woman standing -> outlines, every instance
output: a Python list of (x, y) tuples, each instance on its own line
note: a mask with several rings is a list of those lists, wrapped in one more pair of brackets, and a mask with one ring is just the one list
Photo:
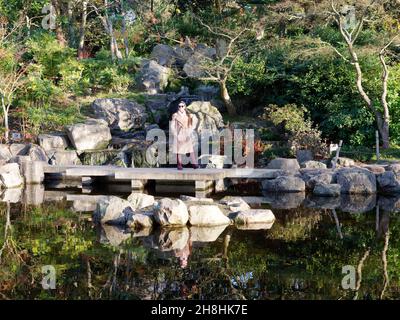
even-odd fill
[(177, 169), (182, 171), (182, 155), (185, 154), (190, 153), (191, 161), (193, 169), (198, 169), (197, 161), (194, 154), (194, 149), (192, 140), (191, 135), (196, 125), (195, 121), (197, 121), (196, 117), (191, 116), (186, 109), (186, 103), (182, 101), (178, 103), (178, 110), (174, 113), (172, 117), (171, 128), (171, 132), (173, 136), (172, 152), (177, 155)]

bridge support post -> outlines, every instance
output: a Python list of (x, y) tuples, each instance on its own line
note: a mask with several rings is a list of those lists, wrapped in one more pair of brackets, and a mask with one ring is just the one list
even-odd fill
[(144, 184), (142, 180), (131, 180), (131, 190), (134, 191), (142, 191), (144, 188)]
[(210, 180), (197, 180), (199, 181), (195, 181), (195, 196), (198, 197), (202, 198), (206, 197), (212, 193), (214, 192), (214, 181)]

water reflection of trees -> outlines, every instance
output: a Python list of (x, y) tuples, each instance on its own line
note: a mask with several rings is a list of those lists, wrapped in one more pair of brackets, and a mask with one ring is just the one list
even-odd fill
[[(341, 299), (398, 298), (400, 294), (399, 286), (400, 272), (398, 267), (400, 262), (400, 222), (395, 214), (381, 212), (376, 224), (376, 212), (359, 214), (310, 209), (274, 210), (277, 220), (271, 230), (263, 231), (245, 231), (228, 228), (213, 242), (191, 241), (191, 252), (186, 269), (182, 268), (176, 250), (183, 249), (182, 244), (175, 246), (171, 243), (175, 238), (161, 230), (152, 232), (151, 237), (138, 238), (121, 236), (121, 243), (100, 243), (94, 227), (87, 218), (68, 211), (63, 205), (44, 205), (38, 208), (11, 206), (7, 216), (7, 205), (2, 203), (0, 219), (2, 248), (12, 237), (16, 251), (3, 250), (2, 256), (14, 252), (14, 258), (1, 259), (0, 270), (1, 298), (112, 299), (318, 299), (322, 298)], [(41, 278), (40, 267), (51, 263), (57, 268), (57, 290), (44, 291), (40, 284)], [(344, 265), (353, 265), (357, 272), (356, 290), (344, 291), (340, 286), (343, 275), (341, 271)], [(144, 241), (157, 242), (154, 246), (145, 246)], [(200, 234), (207, 234), (196, 230), (196, 237), (201, 240)], [(162, 246), (171, 250), (160, 250)]]

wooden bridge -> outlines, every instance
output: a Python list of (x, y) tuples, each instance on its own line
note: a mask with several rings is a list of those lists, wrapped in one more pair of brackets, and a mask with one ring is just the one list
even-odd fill
[(269, 179), (273, 178), (278, 170), (268, 169), (255, 169), (243, 168), (221, 169), (199, 169), (185, 168), (179, 172), (176, 168), (125, 168), (113, 166), (90, 166), (80, 165), (72, 166), (44, 165), (43, 169), (46, 179), (80, 180), (83, 186), (91, 183), (97, 178), (107, 178), (107, 181), (120, 182), (130, 182), (132, 190), (141, 190), (148, 181), (155, 181), (172, 184), (177, 183), (194, 182), (194, 190), (203, 192), (222, 191), (224, 183), (223, 182), (225, 178), (252, 179)]

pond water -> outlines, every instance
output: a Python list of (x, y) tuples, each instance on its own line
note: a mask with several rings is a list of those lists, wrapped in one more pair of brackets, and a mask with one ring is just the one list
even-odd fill
[[(400, 299), (400, 221), (396, 211), (398, 199), (378, 197), (343, 197), (336, 199), (324, 199), (292, 194), (288, 195), (246, 194), (248, 200), (254, 208), (271, 207), (277, 219), (268, 230), (240, 230), (233, 227), (160, 229), (135, 232), (111, 226), (98, 227), (93, 224), (90, 211), (93, 193), (84, 198), (82, 194), (74, 200), (63, 191), (43, 190), (44, 202), (22, 200), (16, 203), (0, 202), (0, 299), (382, 299)], [(55, 289), (44, 290), (42, 283), (50, 269), (45, 265), (55, 269)]]

